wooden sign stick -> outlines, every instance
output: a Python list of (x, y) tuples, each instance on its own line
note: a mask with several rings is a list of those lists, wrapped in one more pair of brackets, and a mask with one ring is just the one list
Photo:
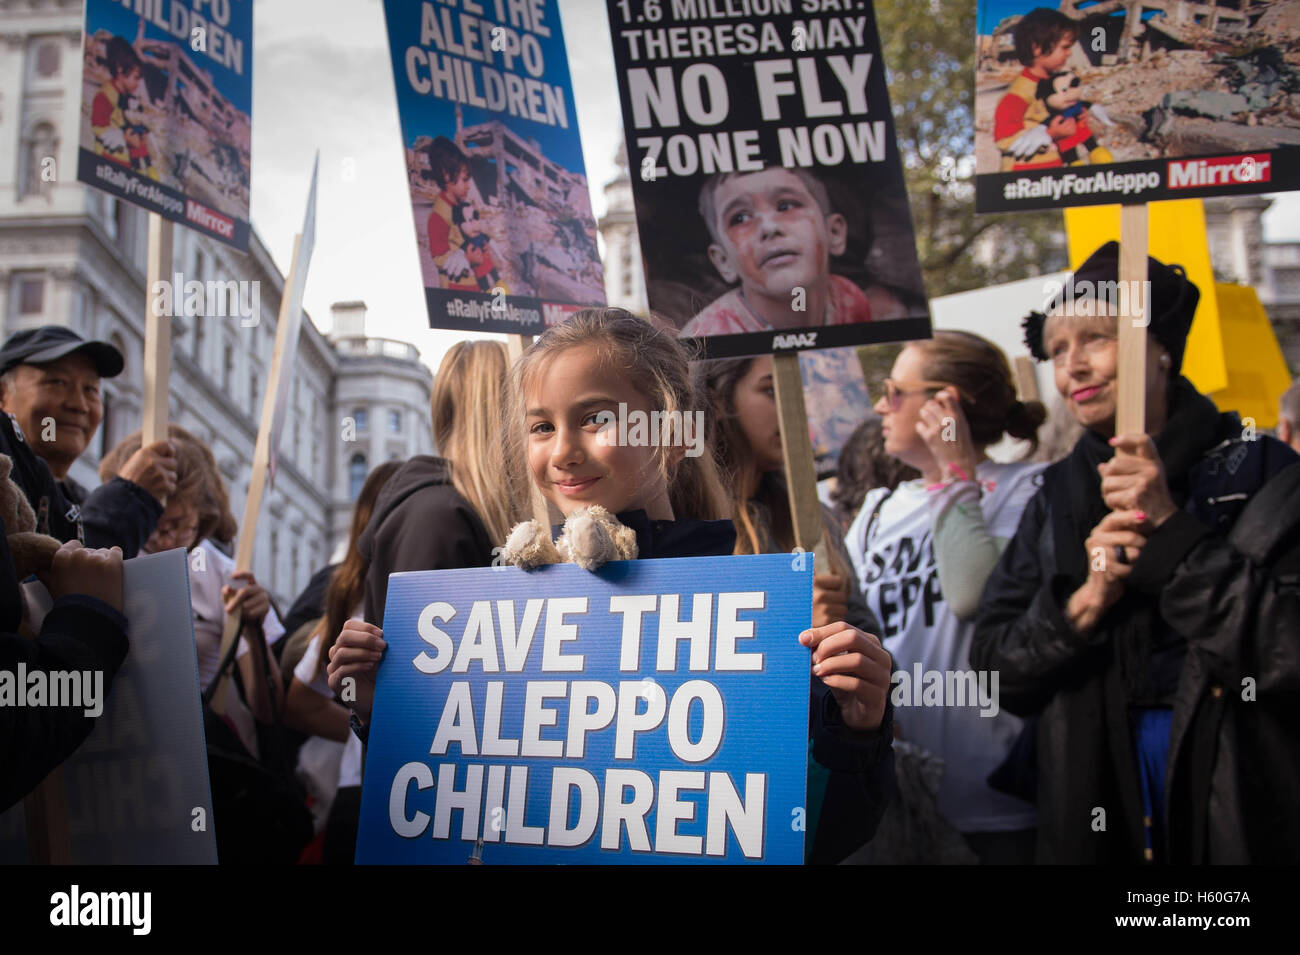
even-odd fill
[[(563, 516), (551, 506), (534, 482), (530, 479), (528, 483), (530, 491), (531, 510), (532, 518), (544, 527), (550, 528), (556, 524), (563, 523)], [(507, 335), (507, 349), (509, 362), (511, 367), (533, 343), (533, 336), (517, 335)]]
[(156, 213), (149, 213), (144, 355), (144, 383), (142, 441), (145, 447), (168, 436), (170, 357), (173, 319), (167, 315), (155, 314), (153, 290), (158, 282), (172, 283), (173, 277), (173, 224)]
[(809, 431), (798, 353), (781, 353), (773, 356), (773, 376), (792, 522), (796, 546), (815, 555), (815, 572), (819, 574), (831, 572), (823, 537), (823, 517), (817, 492), (815, 463)]
[(1145, 433), (1145, 405), (1147, 328), (1150, 318), (1147, 298), (1148, 262), (1148, 208), (1146, 204), (1126, 204), (1121, 207), (1121, 235), (1118, 277), (1120, 289), (1119, 297), (1118, 332), (1116, 434)]
[[(251, 570), (257, 524), (267, 481), (271, 454), (270, 441), (277, 392), (281, 375), (292, 374), (292, 369), (282, 368), (291, 326), (296, 333), (298, 325), (290, 320), (293, 297), (290, 293), (299, 267), (299, 253), (302, 237), (301, 233), (295, 237), (290, 270), (283, 287), (271, 368), (264, 395), (261, 419), (254, 454), (249, 488), (239, 532), (235, 564), (235, 574)], [(213, 710), (220, 715), (226, 713), (232, 700), (233, 684), (229, 668), (223, 673), (210, 703)], [(226, 614), (218, 660), (223, 660), (242, 629), (242, 612)]]

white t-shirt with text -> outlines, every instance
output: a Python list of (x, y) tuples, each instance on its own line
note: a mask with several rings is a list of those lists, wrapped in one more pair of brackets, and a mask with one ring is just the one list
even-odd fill
[[(981, 716), (981, 710), (992, 711), (968, 694), (965, 705), (953, 705), (957, 679), (969, 689), (971, 680), (956, 675), (970, 673), (969, 655), (974, 628), (973, 622), (960, 620), (945, 603), (935, 556), (929, 494), (921, 479), (901, 483), (892, 494), (882, 488), (869, 492), (845, 539), (866, 601), (881, 623), (881, 638), (896, 662), (895, 722), (901, 737), (945, 759), (938, 800), (939, 811), (961, 832), (992, 832), (1031, 828), (1037, 824), (1034, 806), (988, 787), (986, 778), (1003, 761), (1021, 729), (1021, 720), (999, 708), (995, 716)], [(981, 462), (975, 476), (986, 486), (980, 505), (988, 531), (995, 538), (1011, 539), (1027, 503), (1037, 490), (1042, 464)], [(946, 689), (942, 705), (925, 705), (924, 685), (935, 686), (935, 671)], [(992, 693), (991, 674), (980, 685)]]

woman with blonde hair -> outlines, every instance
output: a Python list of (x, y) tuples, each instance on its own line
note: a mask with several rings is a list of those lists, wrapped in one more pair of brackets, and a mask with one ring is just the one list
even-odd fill
[(438, 369), (431, 398), (433, 433), (441, 457), (418, 455), (405, 462), (389, 479), (376, 500), (371, 520), (356, 542), (359, 556), (369, 564), (364, 583), (363, 620), (347, 620), (326, 655), (330, 688), (339, 693), (344, 676), (357, 677), (356, 698), (351, 704), (358, 728), (369, 720), (378, 656), (389, 575), (400, 572), (489, 566), (512, 526), (514, 515), (505, 486), (501, 412), (505, 404), (507, 356), (504, 344), (494, 340), (459, 341), (448, 351)]

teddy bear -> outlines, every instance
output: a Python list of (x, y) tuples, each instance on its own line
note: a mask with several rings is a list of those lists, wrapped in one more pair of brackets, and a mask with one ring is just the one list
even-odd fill
[(635, 559), (638, 553), (635, 531), (621, 524), (605, 507), (594, 505), (577, 509), (568, 516), (559, 539), (552, 541), (549, 528), (534, 520), (525, 521), (515, 526), (507, 537), (502, 556), (506, 563), (525, 569), (570, 561), (591, 572), (610, 561)]
[[(3, 524), (17, 581), (21, 582), (33, 574), (50, 569), (55, 552), (62, 546), (57, 539), (35, 532), (36, 516), (20, 487), (10, 477), (14, 463), (10, 457), (0, 454), (0, 520)], [(32, 610), (24, 596), (23, 623), (19, 632), (32, 636), (28, 624), (34, 619)]]

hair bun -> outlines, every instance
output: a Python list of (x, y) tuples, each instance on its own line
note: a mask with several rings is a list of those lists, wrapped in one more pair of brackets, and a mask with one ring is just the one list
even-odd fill
[(1035, 440), (1040, 426), (1045, 422), (1047, 415), (1046, 407), (1039, 401), (1024, 402), (1016, 399), (1009, 409), (1005, 426), (1006, 433), (1015, 438), (1026, 440)]

